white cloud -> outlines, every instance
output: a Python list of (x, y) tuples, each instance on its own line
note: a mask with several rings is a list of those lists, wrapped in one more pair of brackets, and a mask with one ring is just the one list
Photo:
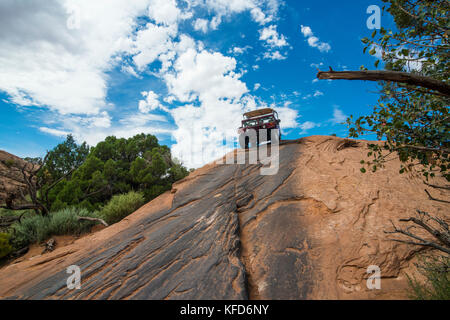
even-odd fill
[(39, 130), (42, 132), (47, 133), (55, 136), (64, 137), (71, 133), (63, 130), (54, 129), (45, 127), (40, 127)]
[(320, 69), (320, 67), (324, 65), (323, 62), (319, 62), (321, 63), (311, 63), (310, 65), (311, 67), (316, 69)]
[(313, 95), (313, 97), (317, 97), (325, 95), (322, 93), (324, 92), (322, 92), (318, 90), (316, 90)]
[(128, 49), (128, 52), (133, 55), (133, 61), (140, 71), (144, 70), (146, 67), (164, 54), (168, 53), (169, 50), (173, 49), (173, 39), (177, 34), (177, 26), (159, 26), (152, 23), (148, 23), (145, 28), (138, 31), (134, 39), (130, 41), (130, 45)]
[(255, 83), (253, 91), (257, 91), (261, 86), (261, 84), (259, 83)]
[[(176, 0), (151, 0), (148, 10), (149, 14), (149, 17), (157, 23), (163, 24), (169, 26), (177, 23), (183, 17), (180, 10), (177, 6)], [(189, 12), (187, 16), (189, 18)]]
[(142, 113), (149, 113), (149, 112), (158, 108), (163, 108), (159, 100), (159, 97), (156, 93), (152, 91), (147, 91), (149, 92), (143, 92), (141, 93), (144, 98), (145, 96), (145, 100), (140, 100), (138, 106), (139, 111)]
[[(0, 59), (2, 67), (0, 69), (0, 89), (8, 94), (13, 102), (22, 105), (37, 105), (49, 108), (63, 114), (95, 114), (105, 107), (107, 80), (106, 72), (117, 63), (112, 57), (120, 51), (124, 40), (135, 26), (133, 17), (145, 12), (147, 1), (142, 0), (131, 2), (124, 0), (117, 0), (112, 6), (108, 0), (93, 1), (83, 0), (64, 0), (60, 1), (50, 0), (43, 3), (29, 3), (5, 0), (0, 5), (1, 18), (0, 26), (1, 34)], [(80, 29), (67, 29), (67, 22), (70, 17), (68, 9), (72, 7), (78, 8)]]
[[(174, 96), (178, 101), (188, 103), (169, 111), (178, 128), (172, 133), (176, 142), (172, 148), (173, 153), (189, 167), (197, 167), (207, 162), (212, 161), (222, 156), (224, 151), (221, 147), (226, 137), (236, 137), (236, 130), (239, 126), (244, 111), (265, 106), (248, 93), (247, 85), (240, 80), (241, 74), (236, 73), (236, 62), (234, 58), (227, 57), (217, 52), (212, 52), (190, 48), (179, 56), (174, 64), (174, 72), (166, 75), (165, 79), (169, 90), (169, 94)], [(283, 115), (284, 126), (287, 127), (296, 125), (295, 121), (288, 120), (292, 117), (296, 118), (297, 112), (285, 106), (279, 110)]]
[(314, 128), (322, 126), (318, 123), (312, 122), (311, 121), (307, 121), (299, 125), (299, 127), (301, 130), (300, 134), (304, 134), (308, 133), (308, 131)]
[(164, 76), (169, 89), (169, 93), (177, 97), (179, 101), (188, 102), (197, 98), (201, 101), (215, 100), (223, 98), (235, 99), (239, 99), (247, 90), (246, 84), (239, 80), (240, 75), (235, 73), (236, 61), (234, 58), (227, 57), (217, 52), (212, 53), (204, 50), (199, 52), (191, 48), (179, 56), (174, 65), (175, 73), (169, 73)]
[(288, 45), (288, 44), (284, 35), (278, 33), (276, 29), (276, 25), (271, 25), (271, 26), (264, 28), (258, 32), (260, 32), (260, 37), (259, 39), (264, 41), (271, 47), (283, 47)]
[(301, 99), (306, 100), (313, 98), (313, 97), (316, 98), (324, 95), (324, 93), (318, 90), (317, 89), (314, 93), (305, 95), (305, 96)]
[(236, 55), (240, 55), (243, 54), (248, 50), (252, 48), (252, 47), (248, 45), (244, 47), (234, 47), (228, 51), (230, 52), (228, 53), (232, 53)]
[(262, 10), (258, 7), (254, 7), (250, 12), (251, 12), (251, 15), (254, 21), (262, 25), (263, 25), (272, 21), (274, 17), (270, 16), (266, 16)]
[(196, 19), (193, 25), (195, 30), (200, 31), (204, 32), (202, 33), (207, 33), (208, 31), (208, 27), (209, 21), (205, 19), (197, 18), (199, 19)]
[(132, 113), (123, 115), (120, 121), (114, 124), (111, 122), (111, 118), (106, 114), (94, 117), (88, 116), (62, 116), (54, 113), (52, 117), (59, 124), (58, 128), (41, 127), (39, 130), (46, 133), (57, 136), (65, 136), (69, 133), (73, 135), (78, 142), (86, 141), (89, 145), (94, 146), (99, 142), (103, 140), (108, 136), (113, 136), (128, 138), (140, 133), (145, 133), (157, 135), (170, 135), (175, 128), (171, 127), (164, 116), (159, 115), (136, 113)]
[(253, 21), (261, 25), (265, 24), (272, 21), (276, 18), (280, 4), (280, 0), (188, 0), (191, 7), (199, 6), (207, 9), (207, 10), (215, 15), (210, 22), (211, 29), (216, 30), (221, 23), (224, 17), (230, 17), (231, 15), (249, 11)]
[(314, 36), (313, 35), (313, 33), (310, 27), (309, 26), (305, 26), (301, 25), (301, 31), (306, 38)]
[(348, 116), (343, 113), (343, 111), (338, 107), (340, 106), (334, 106), (333, 113), (333, 118), (331, 119), (330, 120), (331, 123), (336, 124), (340, 124), (344, 122), (345, 122), (348, 117)]
[(321, 42), (319, 38), (315, 36), (310, 27), (301, 25), (301, 32), (306, 39), (307, 37), (307, 42), (309, 46), (316, 48), (320, 51), (323, 52), (328, 52), (331, 50), (331, 46), (327, 43), (325, 42)]
[(146, 125), (150, 122), (154, 121), (159, 122), (166, 122), (168, 121), (166, 117), (162, 115), (156, 114), (152, 114), (148, 113), (144, 114), (140, 113), (136, 113), (130, 115), (125, 118), (120, 120), (120, 124), (121, 123), (127, 126), (137, 126), (141, 127)]
[(265, 52), (263, 57), (266, 59), (275, 60), (283, 60), (287, 59), (287, 57), (283, 55), (277, 50), (278, 51), (270, 52)]
[(297, 110), (290, 108), (289, 109), (289, 104), (285, 104), (285, 106), (281, 107), (274, 107), (274, 108), (277, 112), (281, 121), (280, 125), (282, 129), (283, 130), (289, 128), (296, 128), (298, 127), (297, 118), (299, 117), (298, 112)]
[[(173, 147), (174, 152), (182, 153), (191, 148), (197, 151), (201, 148), (208, 150), (200, 163), (182, 158), (188, 166), (199, 166), (224, 154), (219, 147), (225, 134), (235, 135), (243, 112), (265, 106), (263, 102), (248, 93), (248, 88), (241, 79), (243, 71), (238, 71), (236, 60), (220, 53), (206, 50), (204, 44), (179, 31), (179, 24), (184, 20), (193, 18), (195, 6), (203, 6), (214, 16), (210, 21), (201, 18), (193, 19), (194, 28), (203, 32), (216, 29), (233, 14), (245, 12), (262, 28), (259, 35), (269, 49), (268, 59), (285, 59), (285, 55), (278, 50), (288, 46), (286, 38), (277, 32), (275, 23), (279, 4), (279, 0), (195, 0), (183, 1), (167, 0), (49, 0), (43, 3), (3, 0), (0, 4), (0, 90), (5, 91), (10, 97), (9, 101), (22, 105), (34, 105), (48, 109), (48, 115), (38, 130), (61, 137), (71, 132), (79, 142), (86, 141), (92, 146), (110, 135), (129, 137), (140, 132), (173, 136), (176, 142)], [(156, 76), (167, 85), (168, 93), (164, 98), (149, 88), (135, 104), (135, 110), (125, 113), (107, 102), (110, 71), (116, 68), (139, 79), (148, 74)], [(286, 105), (277, 109), (282, 116), (283, 128), (296, 127), (297, 112)], [(67, 29), (68, 8), (77, 7), (80, 14), (80, 29)], [(190, 133), (206, 142), (202, 145), (194, 142), (190, 145), (187, 140)], [(242, 54), (251, 47), (234, 47), (233, 54)], [(176, 102), (177, 108), (169, 109), (161, 101), (172, 105)], [(167, 116), (172, 116), (175, 124), (169, 123)]]

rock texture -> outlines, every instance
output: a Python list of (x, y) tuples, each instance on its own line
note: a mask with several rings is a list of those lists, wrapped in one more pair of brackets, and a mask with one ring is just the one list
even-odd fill
[(20, 172), (16, 170), (12, 170), (10, 167), (13, 165), (20, 167), (24, 167), (27, 163), (22, 159), (16, 156), (2, 150), (0, 150), (0, 203), (5, 201), (8, 194), (11, 195), (11, 194), (18, 195), (20, 194), (20, 189), (25, 189), (25, 184), (19, 181), (23, 181), (23, 177)]
[[(228, 165), (211, 164), (197, 170), (174, 186), (172, 191), (165, 193), (119, 223), (50, 253), (11, 265), (0, 270), (0, 297), (28, 299), (249, 299), (386, 299), (407, 298), (406, 272), (413, 272), (411, 265), (418, 248), (391, 241), (383, 231), (391, 229), (390, 220), (408, 217), (419, 209), (448, 218), (449, 205), (429, 200), (424, 191), (425, 187), (418, 173), (398, 174), (399, 164), (397, 160), (389, 161), (385, 168), (375, 173), (361, 174), (359, 161), (367, 155), (366, 141), (349, 142), (341, 138), (315, 136), (285, 143), (280, 148), (280, 166), (278, 174), (270, 176), (260, 175), (261, 164)], [(66, 267), (78, 264), (82, 273), (81, 290), (68, 290)], [(369, 290), (366, 286), (368, 265), (378, 265), (381, 270), (381, 290)], [(436, 198), (449, 199), (448, 191), (429, 190)]]

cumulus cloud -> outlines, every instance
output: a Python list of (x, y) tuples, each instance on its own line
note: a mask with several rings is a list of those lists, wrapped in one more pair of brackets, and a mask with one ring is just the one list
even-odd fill
[(200, 31), (204, 32), (202, 33), (207, 33), (208, 31), (209, 21), (205, 19), (204, 19), (199, 18), (195, 20), (193, 25), (195, 30)]
[(310, 130), (314, 128), (322, 126), (318, 123), (313, 122), (309, 121), (307, 121), (299, 125), (299, 127), (301, 130), (300, 134), (307, 134), (309, 130)]
[(62, 130), (54, 129), (46, 127), (41, 127), (38, 129), (42, 132), (47, 133), (54, 136), (64, 137), (71, 133), (70, 132)]
[(192, 15), (188, 12), (183, 15), (180, 9), (179, 9), (175, 0), (151, 0), (149, 4), (148, 10), (149, 14), (148, 16), (158, 24), (163, 24), (168, 26), (173, 25), (181, 19), (186, 18)]
[(288, 44), (284, 35), (278, 33), (276, 29), (276, 25), (271, 25), (271, 26), (264, 28), (260, 31), (260, 40), (266, 41), (267, 44), (271, 47), (283, 47), (288, 45)]
[(139, 111), (142, 113), (147, 113), (158, 108), (163, 108), (159, 100), (159, 95), (152, 91), (147, 91), (149, 92), (143, 92), (141, 93), (145, 100), (140, 100), (138, 106)]
[(270, 16), (266, 16), (266, 14), (258, 7), (254, 7), (256, 8), (251, 9), (251, 15), (254, 21), (262, 25), (263, 25), (272, 21), (274, 17)]
[[(170, 94), (179, 101), (187, 104), (170, 110), (171, 114), (178, 128), (172, 133), (177, 143), (172, 146), (173, 153), (182, 160), (190, 167), (196, 167), (219, 158), (224, 152), (222, 148), (224, 140), (237, 137), (236, 130), (240, 125), (242, 113), (265, 105), (249, 94), (246, 84), (241, 80), (241, 74), (236, 72), (236, 60), (216, 52), (212, 52), (191, 48), (179, 56), (174, 64), (174, 71), (165, 77)], [(282, 107), (279, 112), (283, 115), (284, 127), (295, 127), (296, 123), (297, 112), (289, 107)]]
[(301, 99), (306, 100), (313, 98), (316, 98), (324, 95), (324, 93), (319, 90), (316, 90), (314, 93), (305, 95), (305, 96)]
[(234, 99), (239, 99), (247, 90), (246, 84), (239, 80), (240, 74), (235, 73), (236, 61), (234, 58), (227, 57), (218, 52), (198, 51), (190, 47), (187, 51), (180, 55), (174, 65), (175, 72), (166, 74), (165, 77), (170, 93), (179, 99), (179, 101), (188, 102), (198, 98), (201, 101), (209, 101), (223, 98)]
[[(113, 6), (106, 0), (93, 1), (83, 0), (78, 1), (70, 0), (61, 1), (51, 0), (40, 3), (6, 0), (0, 3), (1, 20), (0, 27), (1, 36), (0, 57), (2, 64), (0, 71), (0, 89), (8, 94), (13, 102), (22, 105), (35, 105), (49, 108), (63, 114), (95, 114), (105, 107), (107, 80), (106, 72), (115, 66), (117, 62), (113, 58), (121, 49), (122, 42), (136, 25), (132, 18), (146, 11), (146, 1), (141, 0), (133, 2), (116, 0)], [(78, 14), (79, 29), (68, 29), (68, 22), (72, 14)], [(74, 7), (78, 10), (69, 11)]]
[[(166, 0), (95, 0), (49, 0), (44, 3), (4, 0), (0, 4), (0, 89), (9, 95), (8, 101), (21, 105), (41, 107), (48, 109), (48, 119), (43, 119), (39, 131), (59, 137), (71, 133), (79, 140), (93, 145), (110, 135), (129, 137), (140, 132), (172, 136), (175, 141), (173, 152), (183, 155), (188, 151), (198, 152), (202, 159), (197, 162), (187, 156), (180, 156), (187, 166), (195, 167), (222, 156), (223, 152), (219, 147), (225, 136), (235, 136), (243, 112), (265, 106), (264, 102), (249, 93), (247, 86), (241, 79), (243, 71), (239, 69), (235, 58), (206, 49), (204, 44), (179, 31), (181, 22), (188, 19), (196, 30), (203, 32), (216, 29), (233, 14), (246, 12), (260, 28), (260, 38), (269, 49), (266, 59), (285, 59), (285, 54), (279, 51), (288, 46), (286, 38), (278, 32), (275, 24), (279, 0), (192, 0), (186, 1)], [(115, 106), (107, 102), (110, 72), (117, 69), (139, 80), (151, 73), (167, 86), (167, 96), (150, 87), (146, 88), (132, 110), (115, 110)], [(283, 116), (283, 128), (296, 127), (297, 111), (286, 105), (276, 110)], [(205, 8), (214, 16), (208, 20), (194, 16), (197, 5)], [(248, 47), (234, 47), (232, 54), (238, 55), (248, 51)], [(68, 29), (68, 22), (73, 17), (77, 23)], [(161, 101), (172, 105), (169, 110)], [(171, 117), (174, 123), (167, 121)]]
[(331, 50), (331, 46), (327, 43), (325, 42), (321, 42), (319, 38), (315, 36), (310, 27), (301, 25), (301, 32), (306, 39), (309, 46), (316, 48), (320, 51), (323, 52), (327, 52)]
[(277, 50), (278, 51), (270, 52), (265, 52), (263, 57), (265, 58), (263, 59), (276, 60), (284, 60), (288, 57), (282, 54)]
[(247, 45), (248, 46), (240, 47), (234, 47), (228, 51), (230, 52), (228, 53), (236, 54), (234, 55), (239, 55), (243, 54), (247, 51), (252, 48), (251, 46)]
[(348, 116), (344, 114), (344, 112), (338, 107), (340, 106), (334, 106), (333, 111), (333, 118), (331, 119), (330, 120), (331, 123), (336, 124), (340, 124), (344, 122), (345, 122), (348, 117)]
[(267, 48), (269, 49), (263, 55), (263, 59), (276, 60), (283, 60), (287, 58), (286, 54), (282, 54), (279, 49), (285, 47), (289, 45), (284, 35), (278, 33), (276, 25), (271, 25), (266, 27), (259, 31), (260, 36), (259, 39), (265, 42)]

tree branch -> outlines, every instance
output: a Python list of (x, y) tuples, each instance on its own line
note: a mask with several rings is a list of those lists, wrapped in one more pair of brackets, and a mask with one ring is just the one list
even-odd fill
[(99, 222), (105, 226), (107, 227), (109, 226), (103, 219), (97, 218), (87, 217), (83, 217), (77, 216), (78, 221), (79, 220), (83, 220)]
[(450, 203), (450, 201), (445, 200), (437, 199), (432, 196), (431, 195), (428, 191), (428, 190), (425, 189), (425, 191), (429, 198), (430, 200), (446, 203)]
[(317, 78), (321, 80), (325, 79), (336, 80), (342, 79), (343, 80), (356, 80), (379, 81), (389, 81), (408, 84), (422, 87), (440, 92), (446, 96), (450, 96), (450, 85), (444, 82), (428, 77), (413, 74), (404, 72), (390, 71), (335, 71), (332, 70), (328, 71), (318, 71)]

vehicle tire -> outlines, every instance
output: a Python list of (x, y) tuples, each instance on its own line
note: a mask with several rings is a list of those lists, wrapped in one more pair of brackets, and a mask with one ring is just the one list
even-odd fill
[(245, 149), (245, 150), (249, 149), (249, 137), (246, 135), (240, 135), (239, 140), (240, 145), (241, 149)]

